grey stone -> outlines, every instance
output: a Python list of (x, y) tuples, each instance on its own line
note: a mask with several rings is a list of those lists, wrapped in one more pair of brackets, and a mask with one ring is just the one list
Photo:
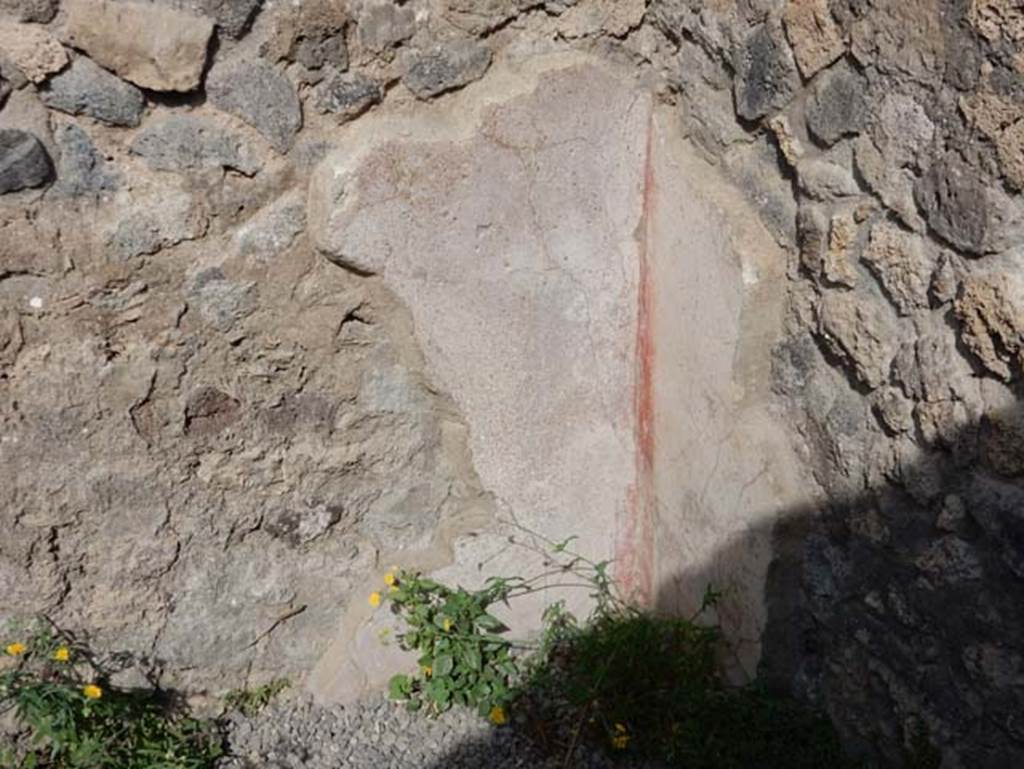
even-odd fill
[(319, 112), (335, 114), (343, 121), (351, 120), (382, 100), (383, 92), (378, 83), (359, 73), (337, 75), (319, 85), (316, 90), (316, 106)]
[(138, 125), (145, 107), (145, 98), (142, 91), (100, 67), (87, 58), (79, 56), (74, 58), (69, 68), (50, 79), (39, 95), (47, 106), (74, 115), (83, 114), (110, 125), (134, 127)]
[(933, 165), (914, 187), (916, 200), (929, 224), (937, 234), (952, 245), (967, 252), (978, 255), (1002, 251), (1017, 243), (1024, 232), (1024, 212), (1019, 197), (1011, 198), (996, 185), (986, 180), (955, 153), (949, 153)]
[(806, 117), (808, 129), (813, 137), (821, 143), (830, 146), (844, 136), (859, 133), (866, 124), (868, 116), (867, 81), (852, 68), (846, 65), (840, 64), (823, 73), (816, 79), (806, 106)]
[(33, 88), (22, 88), (12, 92), (0, 114), (0, 129), (13, 129), (26, 132), (36, 137), (42, 144), (51, 158), (56, 158), (59, 152), (53, 139), (51, 113), (43, 103)]
[(195, 203), (191, 195), (184, 191), (164, 190), (159, 193), (136, 199), (131, 207), (123, 212), (106, 241), (115, 259), (126, 260), (138, 256), (152, 254), (181, 242), (199, 237), (205, 232), (207, 223), (206, 217)]
[(287, 194), (267, 208), (259, 212), (237, 230), (233, 240), (239, 254), (243, 256), (250, 256), (262, 261), (269, 260), (289, 248), (299, 234), (303, 231), (305, 224), (305, 197), (298, 194)]
[(729, 177), (748, 193), (749, 197), (756, 202), (758, 213), (780, 244), (787, 246), (796, 243), (796, 228), (797, 206), (790, 182), (777, 172), (777, 150), (767, 138), (762, 136), (752, 143), (733, 145), (723, 158), (723, 167)]
[(350, 21), (348, 5), (330, 0), (306, 0), (302, 3), (294, 3), (276, 8), (270, 19), (269, 31), (260, 47), (260, 54), (270, 62), (290, 61), (297, 64), (295, 75), (303, 84), (319, 83), (331, 70), (346, 71), (349, 65), (349, 54), (346, 34)]
[(884, 310), (865, 296), (848, 292), (828, 291), (821, 297), (816, 312), (818, 321), (817, 334), (826, 346), (853, 374), (857, 380), (870, 389), (875, 389), (887, 380), (891, 362), (895, 352), (895, 335), (893, 325), (886, 315)]
[(921, 159), (931, 155), (931, 145), (935, 132), (935, 127), (923, 106), (910, 96), (900, 93), (887, 93), (883, 99), (870, 129), (872, 137), (889, 165), (899, 168), (921, 166)]
[(118, 175), (99, 154), (87, 133), (74, 123), (67, 123), (55, 129), (55, 140), (61, 152), (57, 170), (57, 180), (48, 194), (63, 197), (79, 197), (109, 192), (118, 187)]
[(913, 427), (913, 402), (904, 397), (897, 388), (890, 386), (884, 386), (875, 391), (872, 395), (872, 406), (876, 413), (889, 430), (895, 433), (906, 433)]
[(871, 190), (877, 195), (884, 205), (896, 214), (905, 225), (916, 231), (922, 231), (926, 226), (918, 211), (914, 198), (914, 175), (910, 170), (891, 163), (878, 148), (870, 136), (863, 134), (854, 139), (854, 157), (856, 170)]
[(751, 33), (737, 50), (734, 59), (735, 76), (734, 93), (737, 114), (748, 120), (756, 120), (780, 109), (793, 97), (799, 85), (799, 75), (792, 55), (777, 26), (766, 22), (761, 24)]
[(917, 338), (903, 344), (894, 359), (893, 370), (894, 380), (899, 383), (906, 397), (919, 402), (939, 402), (957, 399), (967, 401), (976, 400), (976, 391), (973, 387), (974, 377), (971, 368), (961, 356), (956, 354), (956, 339), (944, 329), (929, 331), (923, 326)]
[(493, 54), (487, 46), (470, 40), (461, 40), (436, 46), (429, 50), (410, 56), (401, 80), (417, 98), (427, 99), (448, 91), (460, 88), (482, 77), (491, 64)]
[(219, 268), (211, 268), (196, 275), (192, 282), (190, 293), (198, 306), (201, 315), (205, 322), (220, 332), (230, 331), (238, 321), (253, 313), (256, 308), (257, 295), (255, 282), (239, 283), (228, 280)]
[(245, 33), (263, 4), (263, 0), (157, 0), (160, 4), (201, 16), (205, 16), (213, 20), (219, 30), (230, 37), (239, 38)]
[(362, 6), (361, 11), (357, 18), (358, 40), (363, 47), (374, 53), (382, 53), (411, 37), (416, 31), (416, 22), (414, 9), (408, 5), (400, 5), (388, 0), (373, 0)]
[[(533, 0), (448, 0), (445, 4), (445, 15), (455, 27), (473, 36), (481, 36), (508, 21), (527, 7), (540, 4)], [(559, 3), (564, 6), (571, 3)]]
[(327, 66), (333, 67), (340, 71), (346, 70), (349, 65), (349, 58), (343, 30), (334, 31), (300, 37), (296, 40), (290, 54), (294, 61), (311, 70), (319, 70)]
[(41, 186), (51, 179), (53, 170), (49, 155), (43, 145), (36, 136), (28, 132), (15, 129), (0, 129), (0, 194)]
[(12, 16), (19, 21), (25, 22), (46, 23), (52, 20), (58, 9), (58, 0), (0, 0), (0, 14), (6, 14)]
[(654, 0), (648, 4), (648, 19), (674, 41), (692, 40), (703, 49), (708, 57), (723, 63), (728, 62), (734, 45), (734, 37), (740, 25), (736, 6), (720, 6), (718, 12), (709, 12), (707, 4), (690, 0)]
[(284, 153), (291, 147), (295, 136), (302, 124), (301, 106), (295, 89), (286, 76), (264, 62), (258, 61), (238, 61), (215, 65), (207, 77), (207, 94), (212, 104), (225, 111), (235, 115), (264, 135), (276, 151)]
[(733, 108), (733, 98), (729, 81), (723, 81), (717, 68), (712, 67), (703, 51), (695, 44), (683, 41), (680, 45), (678, 74), (680, 89), (688, 98), (678, 100), (688, 135), (713, 155), (718, 155), (726, 148), (734, 143), (752, 141), (752, 136), (737, 122)]
[(860, 190), (849, 168), (828, 161), (820, 158), (804, 158), (799, 161), (796, 169), (801, 190), (811, 198), (818, 200), (856, 195)]
[(925, 253), (922, 238), (906, 231), (891, 223), (883, 221), (872, 226), (869, 240), (861, 257), (875, 275), (901, 315), (907, 315), (916, 309), (928, 307), (928, 297), (933, 267)]
[[(944, 5), (936, 0), (904, 0), (904, 2), (886, 2), (872, 5), (869, 12), (860, 11), (868, 8), (852, 2), (847, 5), (857, 8), (856, 17), (847, 25), (850, 51), (860, 62), (869, 63), (894, 77), (930, 84), (941, 79), (945, 63), (945, 46), (953, 24)], [(829, 3), (834, 9), (841, 3)]]
[(948, 252), (943, 251), (938, 258), (929, 290), (931, 297), (939, 304), (949, 303), (955, 299), (958, 286), (957, 266), (954, 260), (954, 256)]
[(136, 137), (130, 147), (132, 153), (143, 156), (148, 166), (156, 170), (194, 171), (212, 168), (230, 168), (250, 176), (260, 169), (262, 163), (243, 139), (205, 118), (176, 114), (148, 124)]

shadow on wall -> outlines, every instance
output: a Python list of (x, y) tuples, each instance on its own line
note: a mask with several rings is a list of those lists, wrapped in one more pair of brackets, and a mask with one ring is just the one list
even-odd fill
[[(850, 752), (870, 767), (932, 766), (908, 763), (906, 748), (921, 733), (942, 752), (942, 768), (1007, 769), (1024, 765), (1024, 483), (1024, 442), (1006, 438), (1024, 434), (1024, 408), (989, 415), (959, 431), (943, 450), (898, 471), (900, 484), (885, 484), (816, 509), (794, 509), (773, 524), (774, 555), (764, 591), (768, 615), (759, 678), (772, 691), (791, 694), (826, 712), (835, 722)], [(659, 586), (656, 608), (670, 613), (686, 591), (702, 592), (715, 568), (714, 562), (686, 570)], [(765, 532), (751, 531), (720, 549), (714, 559), (742, 560), (746, 549)], [(464, 765), (485, 748), (479, 741), (459, 747), (431, 769)], [(507, 751), (522, 735), (510, 735), (494, 733), (492, 749)]]

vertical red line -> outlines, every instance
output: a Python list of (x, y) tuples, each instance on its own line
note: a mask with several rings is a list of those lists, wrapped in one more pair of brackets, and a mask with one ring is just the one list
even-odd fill
[(645, 151), (641, 217), (637, 232), (638, 250), (638, 283), (635, 352), (635, 386), (633, 407), (635, 454), (635, 480), (627, 501), (625, 520), (621, 522), (616, 550), (617, 576), (620, 585), (627, 596), (643, 605), (649, 605), (654, 597), (654, 509), (655, 503), (654, 472), (655, 439), (654, 424), (655, 410), (653, 381), (655, 350), (653, 313), (654, 298), (649, 251), (649, 246), (655, 186), (652, 152), (653, 132), (653, 112), (648, 121)]

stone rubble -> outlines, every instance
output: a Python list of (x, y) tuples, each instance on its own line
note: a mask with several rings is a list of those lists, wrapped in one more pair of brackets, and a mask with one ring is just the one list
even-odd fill
[[(322, 707), (303, 699), (275, 703), (251, 719), (236, 713), (229, 716), (228, 743), (231, 756), (218, 762), (218, 769), (377, 769), (384, 767), (408, 769), (479, 769), (555, 769), (564, 765), (563, 756), (545, 756), (530, 742), (515, 719), (508, 725), (496, 727), (469, 710), (452, 710), (437, 718), (425, 718), (391, 702), (372, 699), (346, 706)], [(623, 761), (587, 745), (576, 750), (571, 766), (583, 769), (610, 769), (623, 766)], [(635, 769), (657, 769), (635, 761), (628, 764)]]

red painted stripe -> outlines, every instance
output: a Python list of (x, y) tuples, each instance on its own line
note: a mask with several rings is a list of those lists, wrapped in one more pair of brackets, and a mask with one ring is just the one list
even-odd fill
[(654, 477), (655, 435), (654, 425), (655, 409), (653, 380), (655, 357), (653, 313), (654, 295), (649, 256), (649, 244), (655, 185), (652, 151), (653, 133), (653, 114), (649, 117), (646, 141), (641, 219), (637, 230), (638, 250), (638, 286), (635, 354), (635, 385), (633, 409), (634, 437), (636, 448), (634, 485), (627, 498), (624, 520), (620, 522), (616, 552), (616, 578), (626, 597), (643, 605), (649, 605), (654, 597), (654, 522), (655, 500)]

